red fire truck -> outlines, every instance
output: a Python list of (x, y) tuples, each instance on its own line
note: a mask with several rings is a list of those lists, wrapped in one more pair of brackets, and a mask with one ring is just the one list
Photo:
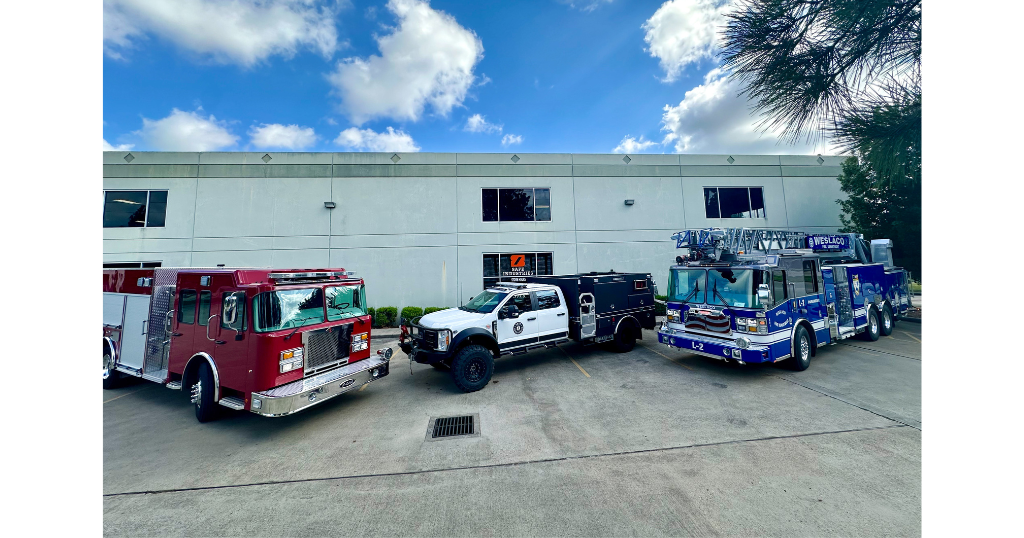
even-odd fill
[(188, 391), (199, 422), (214, 419), (220, 406), (267, 416), (289, 415), (388, 375), (392, 349), (381, 349), (371, 357), (370, 340), (371, 319), (367, 312), (364, 281), (341, 269), (300, 270), (216, 268), (171, 268), (103, 270), (103, 388), (114, 388), (124, 376), (133, 376), (164, 384), (168, 389)]

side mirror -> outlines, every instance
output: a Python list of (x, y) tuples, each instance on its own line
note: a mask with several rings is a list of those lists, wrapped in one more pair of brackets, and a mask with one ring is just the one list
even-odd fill
[(504, 308), (505, 314), (506, 319), (517, 319), (520, 315), (520, 311), (516, 305), (510, 305)]
[(760, 284), (757, 289), (757, 296), (760, 302), (764, 304), (768, 303), (770, 299), (770, 292), (769, 288), (767, 284)]

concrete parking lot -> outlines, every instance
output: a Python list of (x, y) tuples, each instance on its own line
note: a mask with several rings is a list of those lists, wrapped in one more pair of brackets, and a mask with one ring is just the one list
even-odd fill
[[(446, 373), (410, 363), (393, 341), (375, 340), (374, 348), (390, 344), (396, 349), (389, 377), (291, 417), (273, 419), (226, 411), (224, 419), (199, 425), (185, 394), (142, 381), (104, 392), (104, 530), (106, 535), (312, 535), (645, 535), (844, 536), (920, 535), (921, 527), (921, 324), (901, 321), (892, 335), (873, 343), (855, 340), (819, 349), (808, 371), (795, 372), (774, 366), (738, 366), (664, 347), (649, 330), (633, 352), (619, 355), (599, 347), (574, 345), (497, 360), (492, 383), (481, 392), (459, 393)], [(425, 442), (429, 417), (480, 414), (481, 436)]]

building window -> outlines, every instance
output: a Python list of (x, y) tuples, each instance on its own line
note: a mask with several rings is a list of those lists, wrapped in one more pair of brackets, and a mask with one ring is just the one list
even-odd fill
[(515, 253), (511, 254), (483, 254), (483, 284), (485, 289), (501, 281), (511, 282), (524, 281), (526, 276), (543, 275), (553, 275), (553, 266), (552, 253)]
[(482, 218), (484, 222), (515, 221), (551, 221), (550, 196), (550, 188), (484, 188), (482, 192)]
[(164, 227), (167, 201), (167, 191), (105, 191), (103, 221), (103, 228), (134, 227)]
[(763, 195), (763, 187), (725, 187), (709, 188), (705, 187), (704, 192), (704, 199), (707, 218), (766, 218)]
[(109, 263), (103, 263), (103, 269), (127, 269), (150, 268), (154, 268), (161, 267), (161, 262), (113, 262)]

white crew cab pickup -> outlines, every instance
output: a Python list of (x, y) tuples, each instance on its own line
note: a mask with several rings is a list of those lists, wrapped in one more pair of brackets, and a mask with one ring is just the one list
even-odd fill
[(583, 342), (611, 342), (617, 351), (626, 352), (632, 349), (643, 328), (653, 329), (655, 324), (653, 282), (649, 274), (608, 272), (555, 276), (525, 276), (526, 283), (500, 282), (480, 293), (463, 306), (432, 313), (403, 324), (400, 345), (413, 361), (449, 371), (456, 385), (465, 392), (480, 390), (491, 380), (494, 358), (557, 345), (572, 340)]

